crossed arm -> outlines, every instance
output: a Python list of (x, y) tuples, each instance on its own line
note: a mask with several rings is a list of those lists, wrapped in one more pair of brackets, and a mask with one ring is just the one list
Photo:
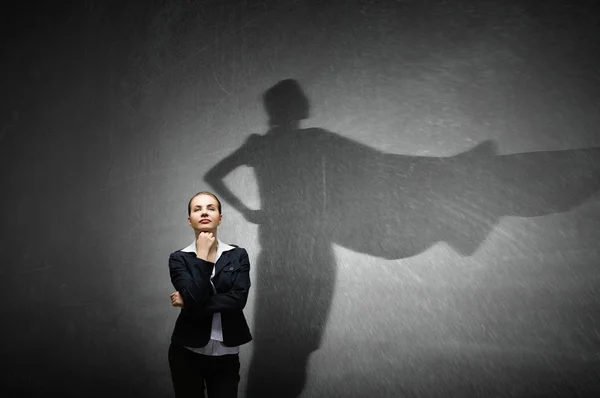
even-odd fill
[(214, 264), (199, 258), (194, 258), (189, 268), (184, 264), (180, 258), (172, 253), (169, 258), (169, 270), (172, 283), (177, 291), (171, 295), (172, 305), (183, 307), (184, 302), (190, 310), (198, 310), (203, 308), (210, 294), (211, 287), (210, 282), (210, 278)]
[(242, 310), (246, 304), (250, 287), (250, 264), (246, 250), (240, 257), (240, 265), (233, 285), (229, 291), (223, 293), (209, 294), (212, 288), (210, 284), (210, 277), (214, 264), (200, 259), (197, 264), (192, 264), (191, 271), (179, 261), (172, 262), (172, 256), (169, 262), (172, 283), (177, 290), (171, 294), (171, 302), (174, 307), (185, 308), (204, 313), (212, 313), (236, 310)]

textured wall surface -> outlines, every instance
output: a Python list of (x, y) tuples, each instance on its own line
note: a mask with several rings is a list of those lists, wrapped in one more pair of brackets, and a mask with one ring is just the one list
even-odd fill
[(233, 1), (216, 0), (107, 4), (97, 1), (34, 8), (24, 5), (2, 12), (3, 58), (0, 151), (2, 237), (0, 241), (2, 397), (83, 396), (173, 397), (166, 354), (177, 311), (169, 305), (168, 253), (188, 245), (194, 237), (187, 224), (186, 201), (198, 190), (214, 190), (224, 201), (220, 239), (245, 247), (251, 256), (253, 288), (245, 311), (255, 340), (242, 348), (240, 396), (319, 397), (564, 397), (600, 395), (600, 243), (600, 110), (599, 18), (593, 2), (545, 2), (543, 8), (516, 1)]

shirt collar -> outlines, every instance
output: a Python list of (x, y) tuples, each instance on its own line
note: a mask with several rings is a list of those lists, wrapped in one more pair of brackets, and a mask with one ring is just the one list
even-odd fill
[[(219, 239), (217, 238), (218, 243), (217, 254), (217, 258), (220, 257), (220, 254), (226, 251), (228, 251), (234, 249), (234, 247), (223, 242)], [(192, 252), (196, 254), (197, 254), (195, 241), (188, 246), (182, 249), (181, 250), (181, 251), (186, 252)]]

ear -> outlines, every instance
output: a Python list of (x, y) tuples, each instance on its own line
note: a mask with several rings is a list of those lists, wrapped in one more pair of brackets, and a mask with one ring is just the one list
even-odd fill
[(222, 220), (222, 214), (220, 214), (219, 217), (219, 224), (218, 224), (220, 227)]
[(191, 218), (192, 217), (188, 216), (188, 225), (192, 226), (191, 225)]

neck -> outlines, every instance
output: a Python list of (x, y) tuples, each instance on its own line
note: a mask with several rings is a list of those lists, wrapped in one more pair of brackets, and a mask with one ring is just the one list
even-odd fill
[(271, 129), (279, 129), (283, 130), (288, 131), (298, 130), (300, 127), (300, 121), (293, 120), (295, 121), (291, 121), (282, 123), (276, 123), (278, 124), (272, 123), (270, 124)]

